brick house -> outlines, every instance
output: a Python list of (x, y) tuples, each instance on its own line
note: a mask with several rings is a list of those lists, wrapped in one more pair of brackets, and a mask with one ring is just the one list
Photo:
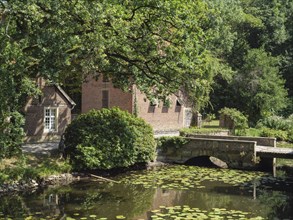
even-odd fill
[(52, 84), (45, 84), (45, 80), (40, 77), (37, 81), (38, 85), (42, 92), (42, 95), (38, 96), (37, 98), (29, 97), (24, 107), (25, 121), (25, 125), (24, 130), (26, 135), (25, 142), (33, 142), (46, 141), (59, 140), (64, 131), (66, 127), (71, 121), (71, 109), (73, 109), (75, 105), (74, 101), (70, 98), (60, 86)]
[(114, 88), (112, 82), (100, 76), (98, 80), (90, 79), (82, 85), (82, 95), (81, 112), (85, 113), (92, 109), (96, 109), (98, 110), (102, 108), (118, 107), (131, 113), (136, 113), (138, 117), (140, 117), (153, 126), (155, 132), (171, 131), (190, 126), (192, 113), (190, 108), (186, 108), (178, 98), (177, 96), (173, 95), (169, 97), (171, 106), (155, 100), (151, 101), (147, 99), (145, 94), (144, 94), (134, 86), (130, 87), (130, 92), (124, 92), (120, 89)]

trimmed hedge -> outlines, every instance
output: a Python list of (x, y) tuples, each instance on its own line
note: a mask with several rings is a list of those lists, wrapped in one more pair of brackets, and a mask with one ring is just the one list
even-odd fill
[(78, 116), (67, 128), (64, 135), (65, 155), (69, 157), (73, 168), (77, 170), (92, 169), (109, 169), (119, 167), (127, 167), (139, 162), (145, 162), (153, 160), (155, 156), (155, 150), (156, 144), (154, 139), (152, 127), (146, 123), (143, 119), (137, 118), (129, 113), (118, 108), (113, 108), (111, 109), (93, 110), (85, 114)]

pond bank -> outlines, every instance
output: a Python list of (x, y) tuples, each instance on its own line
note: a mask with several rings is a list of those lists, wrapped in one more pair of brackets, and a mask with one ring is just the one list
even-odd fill
[(130, 171), (139, 170), (154, 169), (152, 168), (168, 165), (160, 162), (150, 162), (148, 163), (142, 163), (136, 164), (127, 168), (116, 168), (109, 170), (95, 170), (79, 172), (67, 173), (60, 174), (56, 175), (52, 175), (39, 179), (31, 179), (27, 181), (22, 180), (18, 181), (14, 181), (10, 183), (5, 183), (0, 186), (0, 195), (10, 193), (16, 192), (33, 191), (39, 188), (41, 188), (54, 185), (58, 186), (62, 185), (66, 185), (79, 180), (89, 178), (94, 178), (101, 177), (100, 180), (103, 181), (111, 181), (106, 179), (109, 177), (113, 177), (120, 174)]
[(5, 183), (0, 186), (0, 194), (10, 193), (15, 192), (29, 191), (33, 191), (38, 188), (41, 187), (45, 187), (51, 185), (65, 185), (70, 183), (74, 181), (75, 180), (79, 179), (78, 177), (72, 174), (68, 173), (63, 173), (65, 174), (55, 175), (51, 175), (47, 177), (37, 180), (32, 179), (27, 181), (22, 180), (18, 181), (14, 181), (10, 183)]

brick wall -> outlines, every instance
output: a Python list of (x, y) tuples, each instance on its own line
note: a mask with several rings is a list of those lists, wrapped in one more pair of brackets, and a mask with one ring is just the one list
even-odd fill
[(98, 109), (98, 110), (102, 108), (103, 99), (102, 95), (104, 90), (109, 92), (109, 107), (113, 107), (116, 106), (131, 113), (134, 113), (136, 108), (138, 112), (138, 116), (142, 118), (152, 125), (154, 129), (160, 131), (177, 130), (184, 127), (184, 115), (185, 110), (184, 106), (180, 106), (176, 105), (177, 101), (176, 95), (170, 96), (171, 103), (171, 107), (167, 107), (163, 106), (163, 101), (159, 102), (157, 106), (151, 106), (149, 101), (143, 93), (138, 90), (134, 85), (131, 91), (128, 93), (123, 91), (119, 89), (114, 88), (112, 82), (103, 82), (102, 76), (97, 80), (88, 78), (87, 82), (83, 84), (82, 89), (82, 113), (85, 113), (92, 109)]
[(168, 107), (164, 106), (163, 102), (161, 101), (158, 102), (158, 105), (152, 107), (150, 102), (143, 93), (138, 90), (136, 90), (136, 96), (137, 104), (138, 116), (144, 119), (153, 126), (153, 127), (155, 131), (160, 131), (177, 130), (183, 127), (184, 127), (184, 113), (185, 109), (184, 106), (178, 106), (176, 105), (177, 101), (177, 97), (174, 95), (170, 96), (171, 105)]
[(103, 80), (101, 76), (98, 81), (97, 80), (88, 78), (88, 82), (83, 84), (82, 87), (82, 105), (81, 109), (82, 113), (88, 112), (89, 110), (94, 109), (98, 109), (98, 110), (102, 108), (102, 95), (103, 91), (108, 91), (109, 93), (109, 107), (113, 107), (116, 106), (131, 113), (132, 113), (133, 109), (132, 108), (132, 95), (130, 92), (128, 93), (122, 91), (122, 90), (114, 88), (111, 82), (103, 82)]

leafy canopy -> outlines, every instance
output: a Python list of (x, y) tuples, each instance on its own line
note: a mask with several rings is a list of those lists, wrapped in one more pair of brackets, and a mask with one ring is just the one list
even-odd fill
[(206, 86), (210, 80), (210, 74), (206, 67), (210, 64), (205, 46), (206, 39), (201, 25), (206, 21), (206, 6), (201, 0), (184, 2), (176, 0), (167, 1), (159, 0), (129, 1), (113, 0), (101, 1), (79, 0), (72, 1), (38, 0), (29, 0), (25, 1), (17, 0), (2, 2), (2, 34), (1, 39), (9, 44), (17, 44), (22, 57), (18, 57), (19, 61), (15, 60), (16, 64), (22, 63), (18, 70), (22, 74), (26, 73), (31, 76), (42, 75), (56, 82), (60, 82), (68, 77), (75, 77), (81, 82), (88, 73), (97, 76), (102, 73), (111, 77), (117, 87), (127, 89), (132, 84), (136, 84), (142, 91), (149, 95), (163, 96), (176, 92), (181, 88), (191, 91), (196, 90), (203, 90), (202, 85)]
[(207, 102), (213, 74), (209, 69), (216, 60), (206, 48), (206, 38), (202, 26), (207, 21), (206, 14), (206, 4), (199, 0), (182, 2), (178, 0), (144, 0), (140, 1), (104, 0), (99, 1), (85, 0), (62, 1), (50, 0), (0, 0), (0, 106), (1, 132), (3, 134), (4, 120), (15, 112), (20, 112), (27, 95), (36, 95), (37, 91), (34, 78), (41, 76), (56, 83), (62, 83), (69, 79), (79, 85), (83, 82), (88, 75), (97, 77), (102, 73), (112, 78), (115, 86), (128, 90), (130, 85), (136, 84), (138, 88), (149, 96), (156, 96), (162, 98), (181, 89), (189, 94), (198, 104)]

